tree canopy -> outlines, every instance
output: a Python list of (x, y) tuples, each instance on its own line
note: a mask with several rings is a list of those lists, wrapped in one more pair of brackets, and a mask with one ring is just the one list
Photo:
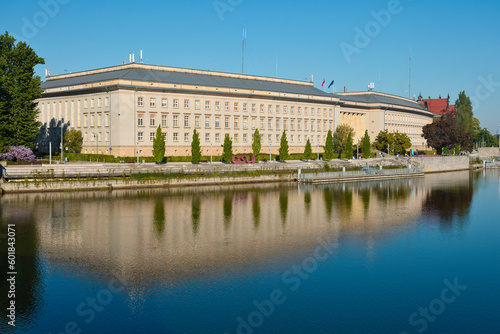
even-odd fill
[(483, 145), (483, 143), (485, 147), (498, 147), (498, 139), (490, 133), (488, 129), (484, 128), (483, 127), (476, 135), (474, 139), (475, 142), (479, 144), (480, 147), (484, 146)]
[(332, 131), (330, 130), (329, 129), (326, 138), (326, 142), (324, 148), (324, 159), (328, 159), (329, 160), (333, 159), (334, 153), (334, 147)]
[(393, 133), (389, 133), (388, 130), (382, 130), (384, 131), (380, 131), (376, 138), (374, 143), (373, 144), (374, 148), (380, 151), (382, 151), (388, 153), (392, 146), (395, 140), (394, 134)]
[(353, 156), (353, 139), (350, 133), (349, 133), (346, 144), (346, 151), (345, 155), (347, 159), (351, 159)]
[(288, 152), (288, 143), (286, 133), (286, 131), (283, 131), (281, 138), (279, 152), (279, 160), (284, 162), (285, 161), (287, 160), (289, 155)]
[(73, 153), (80, 153), (82, 149), (83, 141), (82, 131), (78, 130), (72, 128), (64, 133), (63, 142), (64, 142), (63, 146), (68, 148), (68, 152)]
[(311, 143), (308, 137), (306, 144), (305, 143), (304, 154), (304, 158), (307, 160), (309, 160), (313, 158), (312, 147)]
[(225, 136), (223, 146), (222, 144), (223, 150), (223, 161), (227, 163), (230, 163), (233, 155), (232, 148), (232, 140), (228, 133)]
[(153, 144), (153, 154), (155, 158), (155, 163), (159, 163), (163, 162), (165, 153), (165, 139), (161, 131), (161, 126), (158, 126)]
[(5, 34), (0, 36), (0, 146), (25, 146), (33, 149), (41, 125), (38, 121), (38, 112), (36, 100), (41, 97), (42, 89), (40, 88), (41, 78), (35, 75), (34, 66), (41, 64), (45, 64), (44, 59), (38, 56), (33, 49), (24, 42), (18, 42), (16, 45), (16, 40), (6, 32)]
[(193, 134), (192, 142), (191, 145), (191, 149), (192, 163), (196, 164), (200, 162), (202, 153), (201, 151), (200, 140), (199, 135), (196, 129), (194, 129)]
[(343, 152), (345, 152), (347, 141), (349, 134), (353, 137), (354, 137), (354, 129), (350, 126), (347, 124), (340, 124), (342, 125), (338, 125), (334, 133), (334, 148), (335, 152), (339, 153), (339, 158)]
[(260, 153), (261, 149), (261, 137), (258, 129), (256, 129), (254, 133), (252, 145), (252, 151), (254, 156), (256, 156)]
[(465, 94), (465, 90), (459, 93), (459, 96), (455, 103), (455, 109), (456, 107), (455, 115), (457, 123), (464, 132), (473, 133), (473, 115), (472, 104), (470, 98)]
[(433, 147), (437, 150), (438, 154), (441, 154), (444, 148), (451, 149), (459, 145), (461, 146), (461, 150), (471, 152), (473, 148), (473, 138), (472, 133), (468, 133), (463, 130), (452, 117), (446, 115), (441, 119), (436, 121), (423, 127), (423, 136), (427, 141), (429, 146)]
[(371, 154), (371, 143), (370, 138), (368, 132), (368, 130), (365, 130), (365, 133), (361, 141), (362, 151), (363, 157), (366, 158), (370, 158)]

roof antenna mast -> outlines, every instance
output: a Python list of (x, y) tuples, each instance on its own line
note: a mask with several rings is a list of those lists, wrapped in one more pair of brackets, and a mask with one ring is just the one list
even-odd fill
[(411, 99), (411, 71), (412, 53), (411, 49), (410, 47), (409, 60), (409, 99)]

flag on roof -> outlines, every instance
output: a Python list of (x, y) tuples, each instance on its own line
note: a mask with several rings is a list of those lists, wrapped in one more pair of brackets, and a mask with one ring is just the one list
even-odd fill
[(323, 87), (326, 81), (326, 79), (324, 79), (321, 86)]
[(333, 81), (329, 84), (328, 88), (329, 88), (334, 84), (334, 80), (331, 80)]

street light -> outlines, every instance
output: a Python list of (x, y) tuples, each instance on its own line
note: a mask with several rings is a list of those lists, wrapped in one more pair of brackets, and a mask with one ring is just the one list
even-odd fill
[(272, 155), (271, 146), (271, 142), (270, 145), (270, 154), (269, 152), (270, 156), (269, 162), (273, 161), (272, 160)]
[(210, 143), (210, 162), (212, 165), (212, 143)]

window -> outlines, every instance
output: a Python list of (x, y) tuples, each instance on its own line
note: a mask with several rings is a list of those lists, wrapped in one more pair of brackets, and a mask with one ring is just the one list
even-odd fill
[(189, 109), (189, 100), (185, 99), (187, 100), (184, 100), (184, 109)]
[(176, 142), (178, 141), (178, 133), (173, 133), (173, 141)]
[(314, 131), (314, 121), (311, 121), (311, 131)]
[(234, 120), (234, 128), (237, 129), (238, 129), (239, 123), (238, 125), (239, 122), (237, 117), (235, 117)]
[(225, 102), (225, 111), (229, 111), (229, 102)]
[(154, 141), (155, 139), (155, 132), (150, 132), (150, 141)]
[(308, 126), (308, 122), (306, 119), (304, 122), (304, 129), (307, 130)]
[(198, 128), (200, 127), (200, 116), (195, 116), (195, 127)]
[(283, 113), (286, 114), (287, 114), (287, 106), (284, 106), (283, 109)]
[(287, 130), (287, 120), (283, 120), (283, 129), (286, 130)]
[(277, 134), (276, 135), (276, 142), (279, 142), (280, 141), (279, 136), (281, 135)]
[(247, 129), (247, 118), (243, 118), (243, 129)]
[[(268, 129), (271, 130), (272, 128), (272, 119), (268, 119)], [(260, 127), (263, 128), (263, 126)]]
[(291, 130), (294, 130), (294, 120), (291, 120), (290, 122), (290, 126)]
[(298, 130), (301, 130), (301, 120), (298, 120)]
[(110, 124), (110, 116), (109, 114), (105, 114), (105, 126), (109, 126)]
[(268, 105), (268, 113), (272, 113), (272, 106), (270, 105)]
[(247, 111), (247, 103), (244, 103), (243, 106), (243, 111)]
[(264, 129), (264, 120), (262, 117), (260, 120), (260, 129)]
[(137, 105), (140, 107), (144, 106), (143, 105), (143, 98), (142, 97), (138, 97), (138, 100)]
[(321, 131), (321, 121), (318, 120), (317, 123), (317, 130), (320, 131)]
[(205, 121), (205, 128), (210, 128), (210, 117), (208, 116), (206, 116)]
[(276, 113), (279, 113), (280, 111), (280, 107), (278, 104), (276, 107)]
[(307, 117), (308, 113), (308, 107), (305, 107), (304, 110), (304, 115), (306, 115)]
[(216, 128), (220, 128), (220, 119), (219, 117), (215, 117), (215, 126)]
[(162, 115), (162, 127), (167, 127), (167, 115)]
[(189, 127), (189, 116), (184, 116), (184, 127)]
[(189, 142), (189, 133), (184, 133), (184, 140), (185, 142)]
[(153, 127), (155, 126), (155, 115), (150, 115), (150, 126)]
[(268, 142), (271, 143), (272, 141), (272, 135), (269, 134), (268, 137)]
[(167, 141), (167, 133), (162, 133), (162, 135), (164, 139), (164, 141)]
[(174, 127), (178, 127), (178, 115), (174, 115), (173, 118), (173, 125)]
[(234, 141), (237, 142), (238, 142), (239, 138), (238, 140), (238, 134), (234, 134)]
[[(301, 115), (301, 107), (298, 107), (297, 110), (298, 111), (298, 115)], [(299, 141), (300, 141), (300, 140), (299, 139)]]
[(108, 142), (109, 142), (109, 132), (106, 132), (105, 135), (105, 141)]
[[(98, 100), (98, 106), (99, 108), (102, 107), (102, 100), (100, 97)], [(66, 106), (65, 107), (66, 109)]]
[(252, 130), (254, 130), (256, 126), (256, 119), (254, 118), (252, 118)]
[(208, 110), (210, 109), (210, 101), (205, 101), (205, 109)]
[(276, 129), (279, 130), (280, 128), (280, 120), (278, 119), (276, 119)]
[(225, 117), (225, 127), (226, 129), (229, 128), (229, 117)]
[(156, 105), (156, 99), (154, 98), (150, 98), (150, 107), (155, 107)]
[(91, 114), (91, 123), (90, 125), (92, 128), (95, 124), (95, 115), (93, 114)]
[(246, 144), (247, 140), (247, 134), (243, 134), (243, 142), (245, 142)]
[(295, 141), (294, 140), (294, 135), (291, 135), (291, 142)]
[(298, 141), (300, 144), (301, 140), (301, 135), (298, 135)]
[(262, 103), (260, 106), (260, 112), (263, 113), (264, 111), (264, 106)]
[(199, 100), (195, 100), (195, 109), (198, 110), (200, 109), (200, 101)]
[(311, 108), (311, 116), (314, 116), (315, 112), (315, 109), (313, 108)]
[(235, 112), (238, 111), (238, 103), (235, 102), (234, 105), (234, 110)]
[[(88, 108), (88, 101), (86, 98), (84, 101), (84, 107), (85, 109)], [(55, 116), (55, 111), (56, 107), (55, 106), (55, 102), (53, 105), (53, 110)]]
[(220, 140), (220, 134), (216, 133), (218, 134), (215, 134), (215, 138), (216, 142), (219, 142)]
[(138, 141), (142, 141), (143, 139), (143, 132), (138, 132)]
[(98, 116), (98, 126), (102, 126), (102, 114), (99, 113)]
[(109, 106), (109, 97), (106, 97), (105, 100), (105, 106)]
[[(95, 106), (95, 100), (93, 99), (91, 99), (91, 108), (94, 108)], [(61, 105), (61, 102), (58, 104)]]
[(167, 103), (167, 99), (166, 98), (162, 98), (162, 107), (165, 108), (168, 106)]
[(252, 104), (252, 112), (255, 112), (256, 110), (256, 105), (254, 104)]
[(173, 101), (173, 106), (174, 108), (178, 108), (178, 101), (179, 100), (175, 99)]
[(210, 135), (211, 134), (207, 133), (205, 135), (205, 141), (208, 142), (210, 141)]
[(220, 102), (215, 102), (215, 108), (216, 110), (220, 110)]

